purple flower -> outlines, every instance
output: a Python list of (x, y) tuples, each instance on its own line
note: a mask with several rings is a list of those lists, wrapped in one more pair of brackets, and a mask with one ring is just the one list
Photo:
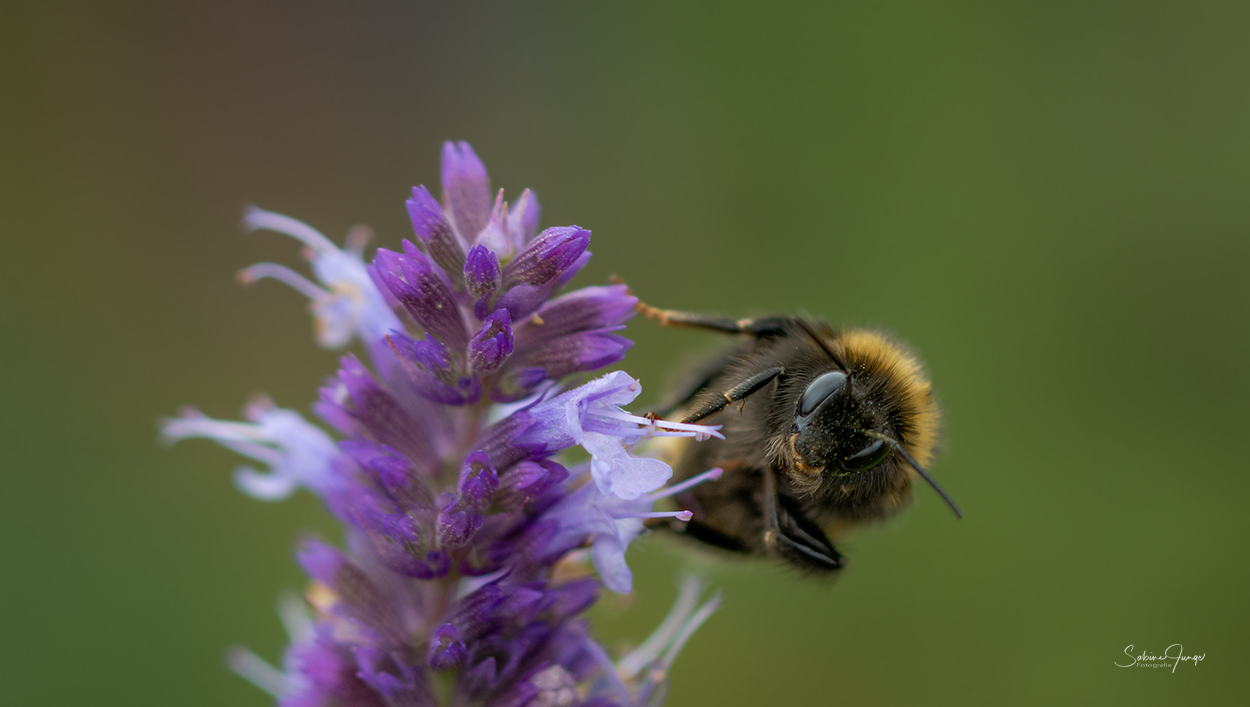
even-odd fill
[(301, 485), (321, 494), (333, 493), (345, 484), (336, 466), (339, 457), (335, 443), (326, 433), (309, 423), (295, 411), (277, 408), (268, 400), (261, 400), (248, 405), (243, 412), (247, 423), (213, 420), (192, 409), (185, 410), (180, 418), (168, 420), (163, 424), (162, 435), (170, 442), (195, 437), (212, 439), (240, 454), (269, 466), (269, 473), (262, 473), (248, 466), (239, 467), (235, 474), (236, 485), (246, 494), (260, 500), (275, 501), (287, 498)]
[(641, 384), (621, 371), (617, 371), (537, 405), (523, 413), (534, 421), (517, 439), (522, 445), (539, 445), (546, 449), (563, 449), (579, 444), (592, 455), (591, 474), (601, 493), (631, 501), (661, 487), (671, 476), (671, 469), (663, 461), (631, 455), (625, 448), (651, 436), (721, 437), (718, 428), (650, 419), (629, 414), (619, 407), (633, 401), (641, 391)]
[(249, 230), (270, 230), (290, 236), (305, 244), (314, 275), (320, 286), (284, 266), (271, 263), (260, 263), (240, 271), (239, 279), (246, 284), (265, 278), (273, 278), (285, 283), (310, 299), (317, 328), (318, 342), (327, 349), (345, 347), (356, 335), (367, 341), (379, 338), (388, 331), (399, 327), (399, 321), (375, 286), (363, 258), (363, 250), (369, 238), (368, 230), (357, 229), (349, 235), (347, 250), (341, 250), (319, 232), (295, 219), (252, 207), (245, 214), (244, 225)]
[(553, 542), (558, 545), (567, 534), (580, 541), (588, 528), (592, 534), (594, 563), (607, 587), (619, 593), (632, 592), (632, 573), (626, 564), (624, 556), (629, 543), (642, 532), (644, 519), (672, 517), (684, 521), (691, 519), (690, 511), (653, 511), (656, 501), (674, 495), (702, 482), (720, 479), (723, 470), (716, 468), (676, 485), (655, 492), (626, 499), (603, 492), (597, 483), (585, 484), (566, 496), (543, 516), (544, 520), (553, 520), (560, 530)]
[[(526, 190), (511, 209), (501, 190), (493, 196), (485, 167), (466, 143), (444, 145), (441, 205), (421, 186), (407, 203), (415, 237), (397, 250), (380, 250), (367, 266), (358, 233), (343, 251), (303, 222), (255, 209), (245, 223), (287, 234), (308, 245), (315, 282), (279, 265), (263, 263), (244, 270), (241, 279), (279, 278), (310, 298), (321, 345), (338, 348), (360, 338), (371, 365), (348, 354), (312, 409), (341, 436), (337, 440), (296, 413), (261, 401), (245, 409), (246, 422), (217, 421), (192, 410), (163, 423), (166, 439), (210, 438), (268, 467), (268, 471), (240, 468), (235, 481), (245, 493), (264, 500), (282, 499), (303, 486), (319, 496), (344, 527), (343, 549), (311, 537), (302, 543), (297, 558), (313, 581), (302, 602), (283, 602), (281, 612), (292, 638), (280, 671), (243, 648), (229, 653), (230, 666), (290, 707), (433, 705), (660, 705), (669, 667), (683, 644), (720, 602), (717, 598), (697, 607), (698, 584), (687, 582), (669, 619), (637, 650), (615, 663), (591, 637), (583, 614), (604, 587), (628, 593), (633, 581), (624, 553), (648, 518), (690, 519), (687, 511), (655, 511), (656, 502), (690, 486), (720, 478), (716, 469), (665, 490), (672, 469), (641, 446), (653, 436), (719, 437), (717, 428), (652, 420), (623, 410), (640, 394), (640, 383), (619, 370), (563, 391), (561, 378), (617, 363), (631, 343), (619, 333), (637, 304), (623, 286), (590, 287), (554, 296), (588, 260), (590, 231), (574, 226), (538, 230), (538, 200)], [(577, 445), (590, 452), (591, 460), (571, 474), (556, 456)], [(599, 575), (554, 571), (591, 556)]]

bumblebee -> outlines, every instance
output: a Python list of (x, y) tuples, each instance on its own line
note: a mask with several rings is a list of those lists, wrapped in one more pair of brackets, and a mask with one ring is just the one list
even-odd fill
[[(828, 536), (839, 537), (856, 525), (893, 516), (909, 504), (916, 474), (934, 488), (959, 518), (959, 508), (925, 470), (937, 445), (939, 413), (929, 382), (915, 356), (882, 332), (861, 329), (834, 331), (828, 324), (790, 317), (733, 320), (705, 315), (662, 310), (639, 303), (639, 312), (663, 325), (695, 328), (739, 336), (740, 342), (704, 367), (663, 408), (650, 414), (660, 419), (679, 413), (682, 422), (721, 423), (725, 439), (686, 444), (676, 453), (675, 480), (681, 480), (718, 466), (725, 471), (720, 481), (697, 485), (675, 497), (680, 507), (693, 511), (693, 519), (672, 529), (698, 541), (733, 552), (779, 558), (800, 569), (815, 573), (833, 573), (847, 564)], [(737, 413), (719, 414), (736, 403)]]

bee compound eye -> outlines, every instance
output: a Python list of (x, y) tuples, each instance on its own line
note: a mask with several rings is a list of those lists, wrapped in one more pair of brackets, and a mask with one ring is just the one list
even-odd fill
[(825, 401), (835, 395), (846, 387), (847, 378), (846, 374), (840, 371), (833, 371), (819, 376), (810, 383), (802, 394), (798, 410), (799, 415), (804, 416), (809, 415)]
[(842, 461), (841, 466), (844, 471), (853, 472), (864, 471), (876, 466), (890, 453), (891, 449), (882, 440), (877, 439), (856, 453)]

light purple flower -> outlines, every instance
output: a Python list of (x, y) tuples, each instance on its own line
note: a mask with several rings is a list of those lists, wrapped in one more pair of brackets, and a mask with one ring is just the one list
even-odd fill
[(363, 258), (363, 249), (368, 239), (368, 232), (360, 229), (349, 235), (347, 250), (340, 249), (316, 229), (293, 218), (252, 207), (245, 213), (244, 224), (250, 230), (270, 230), (291, 236), (305, 245), (314, 275), (320, 286), (284, 266), (272, 263), (260, 263), (240, 271), (239, 279), (246, 284), (264, 278), (273, 278), (285, 283), (310, 299), (319, 343), (326, 348), (340, 348), (349, 344), (354, 335), (367, 341), (380, 339), (387, 332), (400, 326), (397, 318), (373, 283)]
[(536, 423), (518, 439), (523, 444), (533, 444), (555, 449), (579, 445), (592, 455), (591, 474), (601, 493), (630, 501), (661, 487), (672, 475), (671, 469), (663, 461), (631, 455), (626, 447), (653, 436), (721, 437), (718, 426), (712, 427), (649, 419), (625, 412), (621, 407), (633, 401), (641, 391), (640, 383), (621, 371), (616, 371), (537, 405), (526, 412)]
[(674, 495), (701, 483), (718, 480), (723, 472), (717, 467), (676, 485), (648, 494), (641, 494), (628, 499), (602, 492), (598, 483), (586, 484), (572, 492), (543, 516), (557, 523), (561, 533), (552, 541), (558, 544), (564, 542), (564, 536), (570, 534), (575, 538), (583, 538), (588, 531), (592, 536), (594, 564), (605, 584), (614, 591), (629, 594), (632, 590), (632, 574), (625, 560), (625, 553), (629, 544), (643, 531), (645, 519), (660, 518), (676, 518), (683, 521), (690, 520), (690, 511), (654, 511), (656, 502)]
[(240, 454), (269, 466), (267, 474), (245, 465), (236, 469), (235, 480), (241, 491), (258, 500), (273, 501), (285, 499), (302, 485), (320, 494), (332, 493), (344, 484), (335, 467), (339, 454), (335, 442), (322, 430), (309, 423), (297, 412), (276, 407), (266, 399), (249, 404), (244, 411), (245, 422), (234, 422), (211, 419), (193, 409), (186, 410), (179, 418), (166, 420), (161, 433), (168, 442), (197, 437), (212, 439)]

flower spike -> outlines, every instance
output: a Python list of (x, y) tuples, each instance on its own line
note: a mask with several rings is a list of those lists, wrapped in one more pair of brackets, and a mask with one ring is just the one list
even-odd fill
[[(673, 470), (644, 446), (652, 437), (677, 436), (700, 440), (721, 435), (718, 427), (667, 422), (626, 412), (641, 390), (640, 382), (619, 370), (571, 387), (564, 377), (617, 363), (632, 343), (620, 333), (637, 303), (623, 286), (589, 287), (558, 294), (588, 260), (590, 231), (572, 225), (539, 231), (539, 200), (527, 189), (509, 206), (502, 191), (492, 193), (485, 166), (466, 142), (443, 145), (442, 205), (422, 186), (406, 202), (415, 240), (363, 260), (364, 231), (354, 231), (344, 249), (301, 221), (258, 209), (247, 211), (246, 227), (281, 232), (303, 243), (311, 263), (311, 278), (278, 263), (258, 263), (239, 273), (243, 282), (277, 279), (309, 298), (321, 345), (341, 348), (360, 338), (370, 360), (344, 355), (313, 408), (338, 436), (332, 436), (296, 413), (262, 400), (246, 407), (243, 422), (216, 420), (191, 409), (162, 423), (164, 439), (208, 438), (258, 463), (235, 472), (241, 491), (273, 502), (304, 488), (317, 495), (345, 529), (343, 547), (307, 537), (295, 555), (311, 582), (302, 600), (284, 600), (279, 612), (292, 638), (278, 669), (242, 647), (228, 653), (229, 667), (289, 707), (463, 704), (518, 707), (542, 705), (651, 706), (663, 701), (669, 667), (689, 636), (718, 606), (718, 598), (698, 605), (698, 583), (686, 582), (674, 610), (652, 637), (617, 663), (591, 636), (584, 613), (605, 589), (629, 593), (633, 579), (625, 554), (648, 520), (688, 521), (691, 511), (663, 507), (675, 493), (721, 478), (719, 468), (665, 488)], [(558, 456), (577, 446), (591, 454), (589, 462), (567, 469)]]

